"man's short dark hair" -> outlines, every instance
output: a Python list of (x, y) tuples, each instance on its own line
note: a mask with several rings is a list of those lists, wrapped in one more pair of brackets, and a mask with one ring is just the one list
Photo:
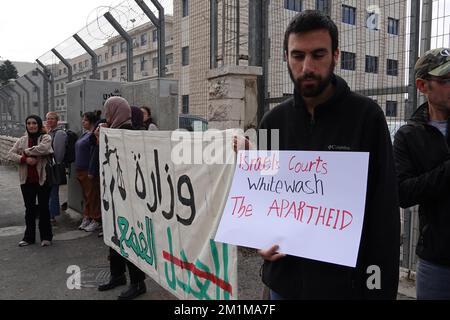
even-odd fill
[(295, 33), (299, 33), (323, 29), (328, 30), (332, 41), (332, 52), (335, 52), (338, 47), (339, 43), (338, 36), (338, 30), (336, 25), (331, 19), (331, 18), (319, 11), (313, 10), (305, 10), (305, 11), (298, 13), (290, 22), (286, 30), (284, 40), (284, 49), (285, 53), (288, 53), (288, 41), (290, 34)]

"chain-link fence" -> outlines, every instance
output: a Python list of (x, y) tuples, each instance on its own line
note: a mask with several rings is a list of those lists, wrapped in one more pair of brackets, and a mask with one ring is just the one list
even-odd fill
[(50, 110), (59, 113), (60, 120), (65, 121), (67, 108), (66, 85), (74, 81), (84, 79), (130, 82), (153, 77), (174, 77), (173, 1), (169, 0), (125, 0), (114, 6), (104, 6), (93, 9), (85, 21), (80, 21), (81, 29), (40, 56), (36, 60), (40, 67), (1, 89), (0, 94), (2, 129), (5, 134), (16, 134), (15, 128), (22, 125), (26, 114), (34, 113), (43, 116)]

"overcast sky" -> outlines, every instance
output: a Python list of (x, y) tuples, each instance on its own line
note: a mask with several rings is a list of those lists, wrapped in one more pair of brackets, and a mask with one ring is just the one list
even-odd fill
[(87, 21), (92, 21), (96, 19), (98, 12), (106, 12), (105, 10), (101, 11), (101, 6), (116, 6), (125, 0), (79, 0), (75, 1), (59, 0), (1, 0), (0, 5), (0, 60), (22, 61), (33, 62), (43, 54), (50, 50), (86, 26)]

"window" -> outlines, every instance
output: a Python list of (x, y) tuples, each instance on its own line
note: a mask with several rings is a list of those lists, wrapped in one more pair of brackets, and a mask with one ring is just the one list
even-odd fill
[(64, 83), (63, 84), (62, 82), (60, 87), (62, 91), (64, 88)]
[(397, 115), (397, 101), (386, 101), (386, 116), (392, 117), (396, 117)]
[(140, 60), (140, 71), (144, 71), (145, 69), (146, 61), (144, 56), (142, 56)]
[(183, 95), (182, 98), (182, 113), (184, 114), (188, 114), (189, 112), (189, 95)]
[(330, 15), (331, 11), (330, 0), (316, 0), (316, 10), (320, 11), (327, 15)]
[(76, 71), (77, 70), (77, 66), (75, 63), (73, 66), (73, 70)]
[(182, 17), (185, 17), (189, 15), (189, 1), (187, 0), (182, 0)]
[(111, 56), (114, 56), (116, 53), (116, 46), (114, 45), (112, 46), (111, 47)]
[(140, 37), (141, 45), (141, 46), (145, 46), (147, 43), (147, 35), (145, 32), (143, 35), (142, 33)]
[(66, 74), (67, 74), (67, 69), (65, 66), (63, 69), (63, 73)]
[(388, 21), (388, 34), (398, 35), (399, 33), (399, 21), (398, 19), (390, 18), (389, 16)]
[(97, 58), (97, 63), (101, 63), (102, 61), (102, 55), (98, 55)]
[(61, 99), (61, 106), (64, 106), (65, 102), (64, 99)]
[(38, 72), (35, 70), (33, 71), (32, 72), (32, 76), (38, 76)]
[(125, 76), (126, 74), (126, 66), (121, 66), (120, 69), (120, 74), (121, 76)]
[(152, 40), (153, 42), (157, 42), (158, 36), (158, 30), (153, 30), (152, 33)]
[(300, 0), (284, 0), (284, 8), (290, 10), (296, 11), (298, 12), (302, 11), (302, 1)]
[(108, 80), (108, 75), (109, 77), (108, 72), (108, 71), (103, 71), (103, 80)]
[(356, 23), (356, 8), (344, 5), (342, 5), (342, 22), (348, 24), (355, 25)]
[(170, 65), (173, 64), (173, 53), (169, 53), (171, 54), (167, 54), (166, 57), (166, 65)]
[(182, 48), (182, 66), (186, 66), (189, 65), (189, 47), (187, 46)]
[(37, 86), (33, 86), (33, 92), (38, 92), (39, 88)]
[(152, 67), (154, 68), (158, 68), (158, 58), (156, 57), (157, 58), (153, 58), (152, 61)]
[(387, 59), (387, 75), (396, 76), (398, 76), (398, 62), (397, 60)]
[(80, 71), (83, 70), (83, 64), (84, 63), (80, 62), (78, 63), (78, 67)]
[(62, 70), (61, 69), (57, 70), (60, 71), (58, 73), (60, 77), (62, 74)]
[(113, 69), (112, 70), (112, 78), (118, 77), (117, 76), (117, 69), (115, 68)]
[(356, 60), (356, 54), (354, 53), (341, 51), (341, 69), (346, 70), (355, 70)]
[(122, 53), (126, 52), (126, 44), (125, 42), (121, 42), (120, 47), (120, 53)]
[(38, 107), (39, 105), (39, 103), (35, 101), (33, 103), (33, 107)]
[(57, 83), (56, 86), (56, 90), (59, 90), (59, 83)]
[(132, 40), (133, 47), (135, 48), (139, 47), (139, 43), (137, 42), (136, 37), (133, 37)]
[(105, 61), (108, 61), (108, 52), (106, 52), (105, 55)]
[(89, 62), (90, 61), (86, 60), (84, 62), (85, 68), (88, 68)]
[(366, 55), (365, 66), (365, 72), (370, 73), (378, 73), (378, 57)]
[(60, 103), (59, 99), (56, 99), (56, 106), (59, 107)]

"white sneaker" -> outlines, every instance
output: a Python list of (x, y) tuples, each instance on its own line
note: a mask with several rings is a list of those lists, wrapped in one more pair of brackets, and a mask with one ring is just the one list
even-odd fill
[(100, 223), (94, 220), (92, 220), (92, 222), (86, 227), (83, 229), (87, 232), (92, 232), (96, 230), (101, 227)]
[(78, 228), (79, 230), (83, 230), (88, 226), (92, 223), (91, 222), (90, 218), (86, 217), (84, 217), (82, 221), (82, 222)]
[(47, 246), (51, 246), (52, 244), (52, 242), (48, 240), (44, 240), (41, 242), (41, 246), (43, 247)]

